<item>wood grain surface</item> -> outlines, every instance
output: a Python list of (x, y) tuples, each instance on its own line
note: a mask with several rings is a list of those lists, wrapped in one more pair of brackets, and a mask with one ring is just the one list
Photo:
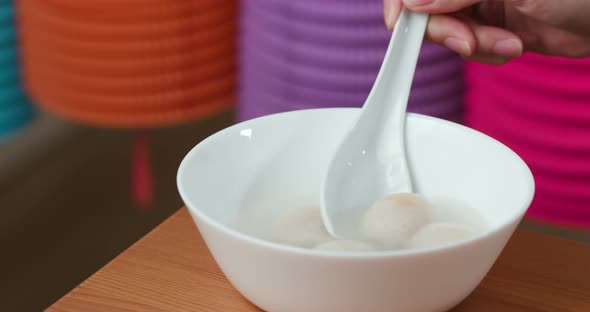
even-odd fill
[[(240, 295), (229, 283), (215, 263), (191, 219), (186, 209), (182, 209), (49, 308), (49, 311), (261, 311)], [(489, 274), (471, 296), (452, 311), (502, 312), (523, 311), (555, 311), (590, 312), (590, 245), (519, 228)]]

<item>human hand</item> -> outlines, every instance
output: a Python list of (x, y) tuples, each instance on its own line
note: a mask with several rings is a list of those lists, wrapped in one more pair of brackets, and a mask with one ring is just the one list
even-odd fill
[(401, 11), (402, 3), (410, 10), (431, 14), (425, 37), (433, 42), (447, 47), (468, 59), (494, 64), (502, 64), (514, 58), (520, 57), (525, 50), (542, 54), (577, 58), (590, 56), (590, 1), (585, 0), (416, 0), (384, 0), (384, 15), (388, 29), (392, 29)]

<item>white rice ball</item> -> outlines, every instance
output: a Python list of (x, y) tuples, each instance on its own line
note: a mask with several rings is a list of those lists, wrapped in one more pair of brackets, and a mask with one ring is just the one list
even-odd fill
[(362, 217), (359, 227), (359, 233), (362, 237), (379, 243), (388, 248), (397, 248), (408, 239), (421, 227), (429, 222), (430, 208), (429, 203), (416, 194), (408, 193), (399, 193), (384, 198), (375, 202), (365, 213)]
[(315, 249), (319, 250), (334, 251), (373, 251), (378, 250), (373, 246), (364, 242), (356, 240), (334, 240), (327, 242), (323, 243), (316, 246)]
[(322, 222), (321, 213), (319, 207), (301, 207), (287, 210), (278, 217), (272, 225), (269, 237), (272, 241), (288, 245), (308, 248), (312, 248), (317, 245), (333, 239), (326, 230)]
[(479, 234), (475, 227), (461, 224), (447, 223), (431, 223), (419, 229), (411, 239), (407, 242), (406, 247), (414, 249), (419, 248), (428, 248), (437, 247), (470, 239)]

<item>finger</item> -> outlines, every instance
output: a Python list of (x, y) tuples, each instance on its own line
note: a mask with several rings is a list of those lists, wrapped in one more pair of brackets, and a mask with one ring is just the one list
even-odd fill
[(510, 59), (520, 57), (524, 50), (522, 41), (518, 35), (504, 29), (492, 26), (482, 25), (473, 21), (466, 21), (476, 38), (476, 47), (475, 54), (486, 55), (494, 55)]
[(446, 15), (431, 15), (429, 21), (426, 32), (426, 38), (431, 41), (437, 44), (442, 45), (464, 56), (468, 56), (472, 55), (476, 47), (476, 38), (471, 27), (464, 22), (454, 17)]
[(384, 0), (383, 3), (383, 11), (385, 22), (386, 25), (388, 30), (393, 30), (395, 24), (400, 15), (402, 3), (401, 0)]
[(484, 0), (403, 0), (404, 5), (409, 9), (414, 11), (426, 13), (433, 14), (449, 13), (458, 11), (482, 2)]
[(506, 63), (511, 59), (505, 57), (494, 55), (473, 54), (475, 55), (473, 55), (468, 57), (464, 57), (464, 59), (471, 61), (475, 61), (480, 63), (484, 63), (492, 65), (501, 65)]

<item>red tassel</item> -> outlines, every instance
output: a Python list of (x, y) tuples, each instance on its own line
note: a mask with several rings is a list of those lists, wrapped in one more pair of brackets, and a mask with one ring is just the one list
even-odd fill
[(148, 209), (153, 206), (154, 196), (154, 183), (151, 169), (151, 165), (148, 134), (140, 133), (134, 139), (132, 155), (131, 174), (131, 188), (133, 199), (135, 206), (141, 209)]

